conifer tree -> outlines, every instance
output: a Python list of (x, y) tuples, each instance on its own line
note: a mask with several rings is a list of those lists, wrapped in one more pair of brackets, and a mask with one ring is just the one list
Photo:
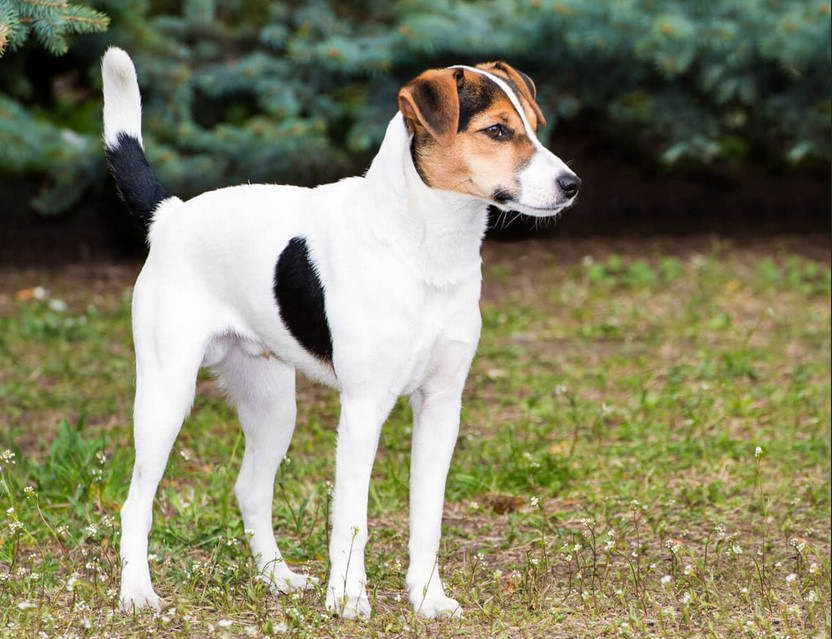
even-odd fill
[(110, 19), (102, 13), (83, 5), (71, 4), (64, 0), (0, 0), (0, 57), (8, 50), (13, 51), (17, 49), (33, 34), (51, 54), (58, 55), (65, 53), (68, 48), (66, 35), (96, 32), (106, 30)]
[[(759, 2), (744, 0), (466, 0), (295, 0), (287, 3), (268, 0), (185, 0), (181, 3), (99, 0), (92, 5), (113, 18), (107, 34), (79, 35), (68, 55), (74, 70), (40, 69), (38, 81), (51, 92), (47, 101), (24, 70), (30, 47), (0, 59), (0, 173), (42, 176), (43, 186), (31, 202), (42, 213), (68, 209), (89, 188), (108, 184), (100, 147), (100, 56), (109, 43), (126, 48), (136, 60), (143, 97), (145, 146), (150, 160), (170, 191), (184, 197), (218, 186), (252, 181), (316, 184), (364, 170), (395, 109), (397, 88), (427, 67), (505, 59), (535, 78), (542, 107), (551, 122), (544, 139), (565, 122), (575, 122), (613, 144), (634, 149), (633, 155), (671, 170), (677, 166), (730, 167), (755, 162), (787, 168), (821, 163), (831, 158), (830, 0), (783, 0)], [(67, 5), (62, 2), (0, 0), (5, 7)], [(59, 92), (68, 75), (81, 87), (69, 96)]]

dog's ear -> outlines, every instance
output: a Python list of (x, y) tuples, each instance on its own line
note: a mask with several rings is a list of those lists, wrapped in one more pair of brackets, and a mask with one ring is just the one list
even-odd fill
[(398, 106), (412, 132), (418, 126), (422, 127), (443, 146), (451, 144), (457, 132), (459, 117), (459, 104), (458, 87), (463, 81), (463, 69), (458, 69), (427, 70), (402, 88), (398, 94)]
[(546, 126), (546, 120), (536, 101), (536, 86), (532, 79), (526, 74), (516, 69), (504, 61), (498, 61), (493, 63), (493, 68), (503, 72), (517, 88), (520, 93), (527, 101), (537, 116), (539, 125)]

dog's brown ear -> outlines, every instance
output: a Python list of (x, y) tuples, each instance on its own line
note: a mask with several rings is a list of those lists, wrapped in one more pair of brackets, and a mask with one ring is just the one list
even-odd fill
[(532, 79), (526, 74), (516, 69), (504, 61), (498, 61), (492, 64), (494, 68), (503, 72), (517, 88), (521, 94), (527, 101), (536, 114), (539, 125), (546, 126), (546, 120), (536, 101), (536, 86)]
[(459, 117), (459, 106), (458, 85), (463, 81), (463, 69), (458, 69), (427, 70), (402, 88), (398, 94), (398, 105), (412, 132), (418, 125), (427, 130), (430, 135), (443, 145), (451, 144), (457, 132)]

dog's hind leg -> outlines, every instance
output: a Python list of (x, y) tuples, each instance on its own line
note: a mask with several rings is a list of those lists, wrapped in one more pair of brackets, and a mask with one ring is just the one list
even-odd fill
[(148, 288), (138, 283), (134, 293), (133, 319), (136, 351), (136, 393), (134, 407), (134, 429), (135, 459), (128, 497), (121, 510), (121, 538), (120, 553), (122, 564), (120, 599), (122, 610), (127, 612), (146, 607), (159, 609), (161, 604), (152, 586), (147, 558), (148, 536), (151, 527), (153, 499), (166, 466), (170, 450), (193, 401), (196, 379), (208, 339), (208, 332), (200, 330), (198, 318), (190, 318), (182, 308), (158, 305), (159, 299), (148, 298)]
[(286, 564), (276, 543), (272, 521), (273, 490), (277, 470), (289, 446), (295, 425), (296, 409), (294, 368), (275, 359), (253, 356), (240, 348), (232, 348), (224, 360), (215, 366), (221, 382), (236, 405), (240, 422), (245, 435), (245, 450), (239, 474), (235, 486), (235, 491), (252, 552), (261, 578), (275, 590), (284, 593), (313, 586), (317, 579), (293, 572)]

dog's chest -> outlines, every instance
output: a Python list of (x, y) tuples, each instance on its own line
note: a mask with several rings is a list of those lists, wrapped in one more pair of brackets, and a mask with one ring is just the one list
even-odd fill
[(388, 363), (394, 373), (391, 380), (399, 394), (409, 394), (424, 384), (425, 380), (443, 365), (443, 360), (446, 356), (445, 344), (452, 338), (455, 316), (459, 315), (459, 301), (453, 293), (444, 290), (428, 289), (417, 297), (418, 303), (408, 306), (408, 311), (400, 316), (398, 325), (390, 328), (398, 335), (390, 342), (396, 346), (384, 351), (389, 354), (390, 359)]

